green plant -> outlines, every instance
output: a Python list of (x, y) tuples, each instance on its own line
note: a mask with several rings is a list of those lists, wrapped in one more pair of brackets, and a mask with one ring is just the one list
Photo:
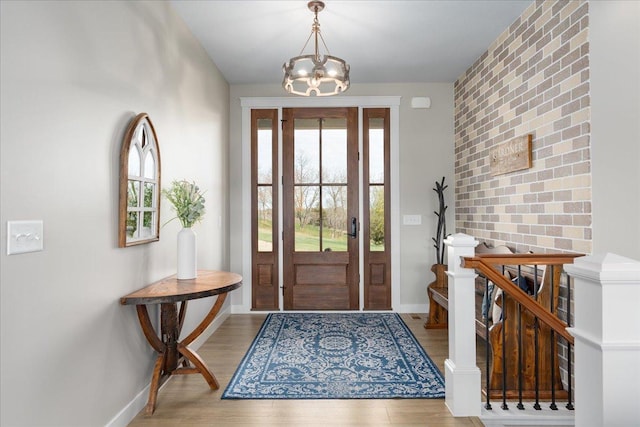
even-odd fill
[(167, 190), (163, 190), (163, 194), (173, 206), (177, 216), (169, 221), (178, 218), (184, 228), (189, 228), (201, 219), (205, 212), (204, 204), (205, 200), (199, 188), (194, 182), (190, 182), (185, 180), (173, 181), (171, 187)]

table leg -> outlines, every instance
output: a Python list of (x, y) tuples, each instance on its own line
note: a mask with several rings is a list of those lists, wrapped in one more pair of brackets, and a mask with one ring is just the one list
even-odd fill
[(196, 328), (183, 340), (178, 345), (178, 351), (187, 359), (195, 365), (195, 370), (203, 376), (211, 388), (215, 390), (219, 388), (219, 383), (213, 374), (201, 358), (194, 352), (188, 348), (188, 345), (201, 335), (211, 323), (217, 315), (222, 307), (227, 295), (226, 293), (218, 295), (218, 296), (210, 311)]
[(165, 361), (164, 372), (169, 374), (177, 368), (178, 364), (178, 344), (180, 329), (180, 323), (178, 319), (177, 303), (161, 303), (161, 334), (165, 349), (164, 347)]
[(145, 415), (152, 415), (155, 410), (156, 401), (162, 375), (163, 367), (165, 363), (165, 356), (162, 352), (158, 357), (154, 366), (147, 405), (146, 404), (145, 411)]
[[(152, 415), (155, 410), (158, 391), (164, 376), (169, 376), (173, 374), (187, 374), (200, 373), (208, 383), (211, 389), (215, 390), (219, 388), (219, 383), (213, 374), (199, 355), (187, 347), (204, 332), (218, 314), (226, 298), (226, 294), (219, 294), (211, 309), (198, 326), (182, 341), (178, 342), (179, 337), (186, 314), (186, 300), (181, 306), (179, 312), (176, 303), (161, 303), (161, 333), (159, 337), (151, 322), (146, 305), (142, 304), (136, 306), (139, 321), (143, 332), (149, 343), (159, 354), (154, 366), (150, 387), (148, 402), (145, 408), (145, 414)], [(179, 358), (178, 354), (184, 355), (183, 367), (178, 367)], [(188, 361), (192, 362), (194, 367), (188, 366)]]
[(195, 368), (205, 379), (209, 385), (211, 389), (216, 390), (219, 388), (219, 384), (217, 380), (213, 374), (199, 355), (192, 351), (187, 347), (180, 344), (178, 348), (180, 353), (185, 356), (185, 358), (192, 362), (195, 366)]
[[(184, 319), (186, 315), (186, 312), (188, 301), (183, 301), (180, 306), (180, 309), (178, 317), (179, 326), (178, 327), (178, 336), (179, 336), (182, 330), (184, 323)], [(182, 366), (185, 368), (190, 368), (189, 359), (185, 357), (182, 362)]]
[(144, 334), (150, 344), (159, 354), (156, 360), (154, 367), (151, 381), (148, 401), (145, 410), (145, 414), (150, 415), (154, 413), (158, 390), (159, 389), (165, 365), (165, 352), (166, 346), (158, 336), (150, 320), (149, 314), (146, 305), (137, 305), (136, 308), (141, 327)]
[(151, 322), (146, 305), (142, 304), (140, 305), (136, 305), (136, 309), (138, 316), (139, 321), (141, 325), (142, 330), (147, 340), (152, 347), (159, 353), (163, 353), (165, 348), (164, 344), (158, 336)]

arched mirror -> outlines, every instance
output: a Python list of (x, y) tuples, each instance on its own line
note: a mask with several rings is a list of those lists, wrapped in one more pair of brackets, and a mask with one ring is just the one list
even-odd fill
[(160, 154), (154, 126), (146, 113), (140, 113), (132, 121), (126, 131), (121, 149), (120, 158), (119, 215), (119, 247), (125, 247), (146, 243), (159, 240), (160, 176)]

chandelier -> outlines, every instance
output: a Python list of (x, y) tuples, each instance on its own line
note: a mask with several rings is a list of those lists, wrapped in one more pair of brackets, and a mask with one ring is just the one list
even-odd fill
[[(318, 18), (318, 13), (326, 7), (322, 1), (310, 1), (307, 6), (315, 15), (310, 35), (298, 56), (292, 58), (283, 65), (284, 78), (282, 83), (283, 87), (288, 93), (310, 97), (313, 93), (317, 96), (329, 96), (338, 94), (345, 91), (350, 87), (349, 74), (350, 66), (342, 59), (331, 55), (321, 34)], [(302, 55), (312, 37), (314, 37), (315, 50), (313, 54)], [(321, 41), (327, 54), (321, 56), (319, 50), (319, 41)]]

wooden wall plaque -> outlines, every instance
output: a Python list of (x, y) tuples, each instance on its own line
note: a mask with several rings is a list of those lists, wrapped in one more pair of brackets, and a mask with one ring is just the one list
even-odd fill
[(490, 170), (492, 176), (499, 175), (532, 167), (532, 135), (528, 134), (520, 137), (515, 138), (490, 149)]

